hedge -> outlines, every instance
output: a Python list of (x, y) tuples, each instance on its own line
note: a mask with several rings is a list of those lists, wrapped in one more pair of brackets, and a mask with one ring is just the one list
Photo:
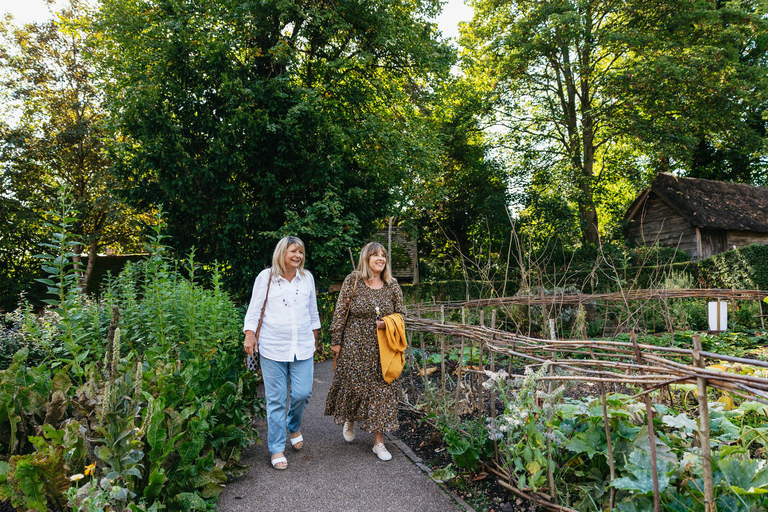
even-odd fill
[(753, 244), (748, 246), (725, 252), (697, 262), (693, 269), (693, 273), (700, 287), (707, 288), (752, 289), (768, 290), (768, 245)]

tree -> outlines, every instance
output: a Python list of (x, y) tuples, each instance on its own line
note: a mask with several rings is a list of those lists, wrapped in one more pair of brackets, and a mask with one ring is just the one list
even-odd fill
[(503, 267), (509, 241), (510, 223), (508, 209), (510, 198), (508, 176), (500, 161), (492, 157), (488, 139), (479, 122), (479, 116), (486, 108), (483, 90), (466, 78), (452, 78), (435, 84), (435, 94), (432, 100), (431, 116), (439, 137), (441, 152), (436, 161), (440, 167), (422, 175), (421, 179), (410, 184), (405, 193), (410, 199), (408, 213), (402, 215), (419, 231), (420, 275), (427, 279), (452, 279), (459, 278), (486, 279), (492, 276), (493, 271)]
[[(24, 224), (15, 224), (17, 229), (27, 228), (38, 232), (58, 186), (68, 186), (78, 213), (72, 231), (84, 243), (73, 248), (78, 262), (83, 251), (88, 253), (88, 263), (81, 276), (83, 288), (88, 284), (94, 267), (98, 248), (105, 243), (129, 243), (138, 232), (134, 222), (138, 215), (116, 199), (109, 190), (110, 162), (105, 156), (104, 111), (101, 106), (101, 98), (88, 57), (89, 34), (87, 29), (85, 4), (79, 0), (72, 0), (52, 21), (17, 27), (8, 21), (1, 23), (0, 68), (3, 72), (0, 81), (10, 109), (9, 122), (3, 125), (0, 135), (3, 181), (6, 202), (17, 217), (27, 219)], [(17, 248), (18, 256), (40, 252), (28, 242)], [(18, 233), (8, 232), (8, 239), (17, 238)]]
[[(756, 89), (764, 90), (764, 23), (752, 2), (714, 2), (706, 0), (680, 0), (621, 2), (610, 0), (476, 0), (476, 16), (463, 32), (462, 41), (467, 48), (464, 59), (469, 73), (482, 78), (495, 96), (493, 121), (505, 130), (500, 144), (509, 150), (513, 165), (528, 182), (547, 186), (549, 200), (562, 196), (562, 219), (568, 218), (569, 202), (577, 207), (582, 243), (598, 243), (602, 226), (598, 211), (610, 202), (619, 182), (630, 184), (629, 190), (641, 188), (645, 172), (632, 172), (631, 167), (673, 171), (683, 161), (692, 172), (705, 167), (692, 158), (699, 141), (735, 148), (739, 141), (751, 140), (743, 155), (761, 154), (761, 127), (749, 135), (746, 129), (760, 111), (763, 92), (754, 100)], [(539, 198), (528, 198), (531, 205), (537, 204)], [(618, 163), (617, 155), (628, 159)]]
[(731, 1), (668, 0), (664, 2), (637, 2), (628, 23), (638, 35), (632, 38), (632, 58), (627, 59), (625, 69), (617, 78), (612, 94), (623, 99), (616, 125), (624, 132), (634, 134), (658, 171), (677, 171), (694, 177), (760, 184), (766, 181), (765, 159), (766, 109), (768, 105), (768, 25), (762, 3), (749, 0)]
[[(432, 145), (419, 106), (419, 96), (430, 73), (445, 73), (452, 57), (447, 48), (433, 40), (433, 25), (425, 20), (438, 9), (436, 1), (321, 2), (290, 0), (267, 2), (222, 0), (172, 1), (104, 0), (100, 16), (102, 70), (108, 78), (115, 138), (121, 141), (113, 153), (126, 197), (141, 207), (161, 203), (168, 214), (169, 233), (180, 251), (195, 246), (202, 261), (217, 259), (227, 262), (229, 283), (241, 291), (269, 259), (276, 237), (290, 229), (307, 238), (309, 266), (323, 278), (346, 266), (346, 248), (359, 242), (372, 228), (374, 220), (388, 215), (401, 182), (427, 164)], [(335, 236), (313, 222), (335, 226)]]
[(572, 197), (578, 207), (582, 240), (587, 243), (599, 243), (598, 218), (594, 195), (595, 183), (604, 178), (595, 166), (599, 153), (608, 150), (612, 135), (608, 128), (613, 102), (602, 94), (621, 55), (626, 51), (617, 44), (617, 36), (623, 28), (619, 4), (608, 0), (571, 1), (567, 0), (505, 0), (501, 1), (477, 0), (475, 18), (463, 33), (462, 41), (467, 47), (467, 61), (472, 73), (487, 74), (497, 96), (499, 122), (511, 130), (508, 145), (538, 154), (542, 168), (559, 168), (566, 194)]

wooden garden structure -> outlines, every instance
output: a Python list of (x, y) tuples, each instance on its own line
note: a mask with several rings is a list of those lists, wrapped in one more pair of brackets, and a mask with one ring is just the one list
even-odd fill
[[(626, 302), (639, 299), (700, 297), (724, 300), (762, 300), (768, 295), (768, 291), (750, 290), (636, 290), (625, 293), (544, 297), (510, 297), (462, 302), (420, 304), (409, 310), (406, 320), (409, 342), (407, 357), (412, 368), (425, 379), (428, 374), (424, 338), (425, 332), (434, 335), (434, 350), (440, 352), (443, 387), (445, 393), (446, 357), (451, 348), (460, 348), (456, 382), (473, 389), (477, 402), (477, 410), (484, 411), (484, 393), (490, 393), (482, 387), (486, 369), (497, 372), (497, 355), (509, 356), (509, 365), (514, 359), (532, 366), (550, 364), (550, 372), (545, 381), (578, 381), (595, 383), (601, 393), (612, 480), (614, 479), (610, 430), (606, 405), (606, 384), (623, 383), (643, 388), (635, 397), (644, 400), (649, 431), (656, 512), (661, 509), (656, 461), (651, 393), (673, 384), (695, 384), (698, 391), (699, 419), (707, 511), (714, 510), (715, 504), (710, 453), (708, 387), (768, 404), (768, 379), (707, 369), (704, 362), (706, 358), (768, 368), (768, 362), (702, 351), (700, 336), (694, 336), (692, 347), (686, 349), (639, 343), (633, 331), (630, 342), (603, 340), (556, 340), (554, 319), (549, 320), (550, 340), (525, 336), (497, 328), (496, 309), (492, 310), (489, 319), (485, 315), (487, 307), (503, 307), (510, 304), (529, 305), (542, 305), (554, 302), (576, 304), (591, 301)], [(549, 510), (573, 510), (555, 502), (555, 495), (515, 488), (509, 474), (497, 462), (490, 468), (499, 478), (499, 483), (517, 495), (537, 502), (539, 506)], [(463, 358), (465, 346), (476, 347), (480, 354), (479, 361), (484, 361), (483, 354), (487, 354), (488, 367), (465, 362)], [(419, 368), (413, 353), (414, 348), (421, 351), (423, 368)], [(457, 311), (461, 312), (461, 323), (445, 320)], [(478, 323), (470, 326), (466, 320), (473, 309)], [(490, 396), (491, 415), (495, 415), (495, 398)], [(457, 404), (461, 385), (457, 385), (455, 389)], [(410, 385), (413, 390), (414, 372), (410, 372)], [(554, 489), (553, 477), (550, 473), (550, 489)]]
[(768, 187), (763, 187), (694, 178), (682, 178), (662, 173), (653, 180), (649, 188), (642, 192), (629, 207), (625, 215), (627, 239), (650, 245), (656, 244), (674, 247), (686, 252), (694, 259), (702, 259), (729, 250), (757, 243), (768, 244)]

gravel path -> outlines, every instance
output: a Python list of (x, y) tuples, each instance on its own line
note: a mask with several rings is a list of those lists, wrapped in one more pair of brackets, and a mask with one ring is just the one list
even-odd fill
[[(405, 456), (394, 442), (384, 441), (394, 458), (387, 462), (380, 461), (371, 451), (373, 435), (358, 431), (354, 443), (345, 443), (339, 428), (330, 417), (323, 416), (325, 400), (333, 376), (332, 361), (326, 361), (315, 365), (313, 396), (304, 414), (302, 431), (305, 441), (303, 450), (297, 452), (287, 447), (286, 452), (289, 468), (284, 471), (273, 470), (269, 463), (269, 454), (265, 444), (255, 446), (248, 451), (242, 462), (251, 466), (247, 474), (228, 485), (219, 498), (218, 510), (222, 512), (258, 511), (335, 512), (410, 512), (459, 512), (463, 510), (457, 503)], [(266, 440), (266, 420), (261, 420), (257, 425), (262, 439)]]

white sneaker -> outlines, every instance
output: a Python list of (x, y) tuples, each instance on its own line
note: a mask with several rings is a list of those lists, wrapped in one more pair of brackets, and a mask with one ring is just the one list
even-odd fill
[(343, 436), (346, 442), (351, 442), (354, 440), (355, 436), (354, 426), (354, 422), (346, 421), (343, 427)]
[(377, 455), (380, 460), (384, 461), (388, 461), (392, 459), (392, 456), (383, 443), (380, 443), (373, 446), (372, 451)]

